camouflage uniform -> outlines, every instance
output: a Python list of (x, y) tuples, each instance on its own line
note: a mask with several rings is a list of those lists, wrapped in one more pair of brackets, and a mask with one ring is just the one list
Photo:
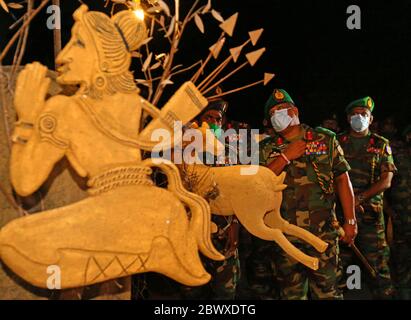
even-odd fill
[[(280, 295), (282, 299), (308, 299), (308, 291), (312, 299), (343, 299), (337, 287), (337, 270), (339, 266), (339, 250), (337, 233), (331, 224), (335, 219), (335, 194), (333, 188), (334, 181), (336, 177), (348, 171), (350, 167), (344, 158), (343, 153), (334, 133), (326, 129), (320, 127), (313, 129), (305, 125), (301, 125), (304, 135), (298, 138), (304, 138), (307, 142), (306, 154), (294, 160), (284, 168), (287, 174), (284, 183), (288, 186), (283, 192), (283, 200), (281, 208), (281, 215), (291, 223), (303, 228), (309, 231), (329, 244), (327, 250), (321, 254), (304, 242), (293, 237), (288, 237), (297, 247), (309, 255), (318, 257), (320, 262), (318, 271), (310, 270), (290, 257), (272, 242), (265, 242), (265, 248), (275, 247), (274, 260), (278, 279), (281, 288)], [(290, 142), (286, 140), (276, 133), (275, 135), (260, 142), (260, 164), (267, 165), (278, 157)], [(264, 248), (259, 249), (264, 253)]]
[(397, 151), (395, 155), (395, 159), (398, 170), (398, 174), (394, 177), (390, 194), (391, 206), (393, 210), (393, 236), (392, 255), (393, 277), (397, 285), (399, 297), (403, 299), (411, 299), (411, 146), (408, 145)]
[[(377, 279), (366, 279), (375, 298), (390, 298), (394, 293), (390, 275), (389, 264), (388, 266), (390, 253), (385, 234), (385, 225), (383, 213), (383, 192), (362, 203), (364, 210), (363, 214), (357, 214), (358, 232), (356, 243), (357, 246), (378, 273)], [(373, 183), (377, 181), (381, 174), (387, 172), (395, 172), (396, 168), (393, 161), (392, 153), (388, 140), (376, 134), (369, 133), (367, 136), (359, 138), (353, 137), (346, 133), (342, 133), (338, 138), (343, 149), (347, 160), (351, 167), (350, 178), (354, 189), (354, 193), (358, 194), (368, 189)], [(352, 253), (350, 249), (345, 246), (341, 247), (341, 254), (344, 269), (351, 264)]]
[(275, 262), (275, 258), (281, 249), (280, 249), (272, 243), (258, 238), (250, 234), (251, 240), (251, 251), (246, 260), (246, 267), (248, 290), (251, 291), (248, 298), (258, 298), (262, 300), (278, 300), (280, 296), (279, 284), (277, 278), (277, 272)]

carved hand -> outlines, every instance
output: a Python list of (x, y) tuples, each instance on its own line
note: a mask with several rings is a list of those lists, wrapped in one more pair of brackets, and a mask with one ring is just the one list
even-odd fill
[(45, 98), (51, 79), (46, 77), (47, 68), (39, 63), (35, 62), (27, 65), (19, 74), (17, 79), (14, 100), (14, 104), (17, 113), (20, 120), (31, 123), (34, 123), (37, 117), (43, 108), (44, 106)]

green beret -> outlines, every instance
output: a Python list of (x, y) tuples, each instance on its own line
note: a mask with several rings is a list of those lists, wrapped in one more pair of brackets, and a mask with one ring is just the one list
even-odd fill
[(361, 107), (366, 108), (370, 110), (370, 112), (373, 112), (374, 106), (375, 104), (372, 98), (368, 96), (363, 98), (355, 100), (348, 105), (345, 110), (347, 114), (350, 113), (353, 108), (357, 107)]
[(269, 114), (269, 110), (273, 107), (279, 104), (286, 103), (290, 103), (294, 105), (294, 101), (293, 101), (288, 93), (283, 89), (274, 89), (273, 93), (270, 96), (265, 105), (264, 111), (265, 117), (267, 117), (268, 119)]
[(405, 136), (411, 132), (411, 125), (409, 125), (403, 130), (402, 135)]

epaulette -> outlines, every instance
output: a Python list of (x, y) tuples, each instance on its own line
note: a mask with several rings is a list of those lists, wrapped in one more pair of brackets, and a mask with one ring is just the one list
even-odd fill
[(259, 142), (259, 144), (262, 148), (263, 147), (268, 144), (273, 143), (275, 141), (274, 138), (275, 137), (270, 136), (268, 137), (267, 137)]
[(389, 143), (389, 140), (386, 138), (375, 133), (371, 133), (371, 137), (372, 136), (383, 141), (385, 144)]
[(328, 129), (327, 129), (319, 126), (315, 128), (315, 131), (319, 133), (325, 134), (333, 137), (336, 137), (336, 133)]

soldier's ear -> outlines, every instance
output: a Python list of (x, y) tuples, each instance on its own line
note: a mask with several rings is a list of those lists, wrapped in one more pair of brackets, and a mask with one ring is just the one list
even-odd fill
[(373, 121), (373, 116), (371, 113), (370, 118), (369, 126), (370, 125), (371, 125)]
[(263, 124), (265, 127), (269, 124), (268, 123), (267, 119), (263, 119)]

